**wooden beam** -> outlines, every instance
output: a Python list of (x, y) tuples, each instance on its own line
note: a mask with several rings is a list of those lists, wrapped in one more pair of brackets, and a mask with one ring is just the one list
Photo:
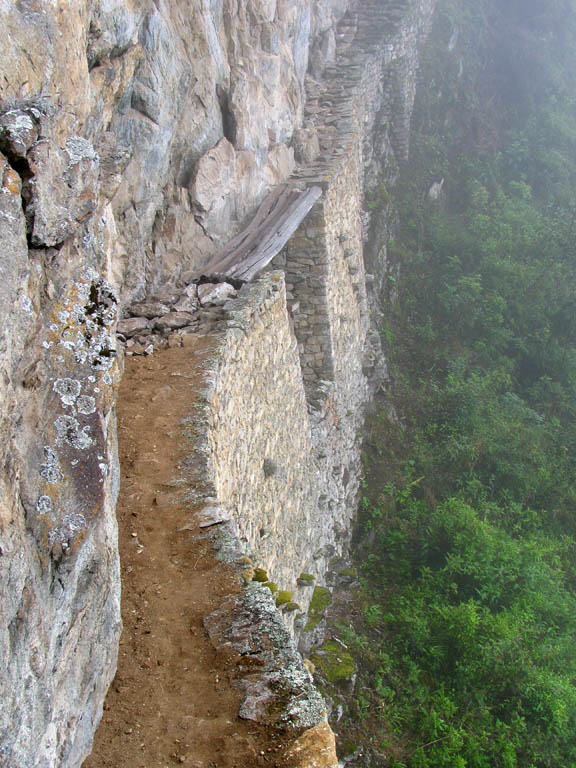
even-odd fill
[(225, 251), (198, 271), (198, 275), (214, 275), (247, 281), (251, 280), (270, 263), (286, 244), (322, 193), (320, 187), (314, 186), (304, 191), (282, 186), (272, 191), (264, 200), (251, 222), (243, 231), (227, 244)]

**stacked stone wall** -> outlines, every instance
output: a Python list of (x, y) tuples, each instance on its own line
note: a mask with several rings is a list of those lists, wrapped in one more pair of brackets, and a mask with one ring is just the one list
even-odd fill
[[(348, 541), (351, 503), (341, 503), (342, 474), (350, 473), (350, 460), (357, 451), (357, 434), (348, 436), (341, 406), (327, 388), (316, 408), (308, 407), (298, 349), (288, 308), (283, 272), (273, 271), (246, 286), (225, 307), (225, 317), (213, 332), (218, 335), (217, 353), (205, 364), (206, 387), (198, 437), (202, 457), (199, 489), (203, 498), (225, 510), (224, 517), (231, 516), (235, 536), (255, 567), (264, 569), (269, 580), (280, 590), (290, 593), (290, 608), (284, 619), (297, 637), (307, 622), (306, 615), (315, 585), (324, 584), (333, 557), (341, 555)], [(354, 483), (349, 502), (356, 494)]]
[[(339, 390), (358, 390), (351, 382), (362, 377), (351, 374), (350, 357), (359, 359), (358, 350), (364, 350), (368, 321), (367, 285), (364, 270), (363, 242), (367, 239), (371, 224), (369, 208), (364, 205), (364, 192), (382, 186), (382, 176), (387, 174), (391, 183), (399, 163), (407, 155), (410, 117), (413, 103), (419, 41), (427, 30), (434, 0), (421, 0), (401, 6), (369, 2), (349, 11), (338, 25), (336, 50), (333, 63), (325, 68), (319, 80), (308, 79), (304, 126), (309, 135), (317, 137), (319, 151), (298, 166), (293, 177), (295, 181), (320, 184), (325, 193), (273, 266), (286, 270), (290, 304), (301, 356), (303, 374), (309, 398), (315, 400), (318, 382), (338, 380)], [(387, 240), (395, 221), (395, 214), (389, 200), (371, 201), (378, 209), (378, 220), (374, 226)], [(376, 259), (371, 259), (371, 266), (383, 272)]]
[(326, 236), (323, 199), (314, 208), (282, 254), (274, 259), (273, 267), (285, 270), (290, 310), (298, 342), (304, 381), (309, 388), (313, 388), (318, 379), (332, 380), (334, 375), (334, 354), (328, 318), (328, 304), (326, 274), (328, 266), (328, 258), (325, 241)]
[(228, 320), (214, 376), (214, 388), (209, 402), (211, 413), (208, 432), (209, 454), (218, 501), (234, 515), (240, 537), (255, 560), (270, 570), (270, 576), (287, 588), (295, 579), (297, 567), (305, 570), (317, 537), (315, 512), (317, 504), (318, 486), (314, 470), (312, 439), (296, 341), (289, 324), (283, 274), (275, 271), (256, 283), (246, 287), (228, 311)]

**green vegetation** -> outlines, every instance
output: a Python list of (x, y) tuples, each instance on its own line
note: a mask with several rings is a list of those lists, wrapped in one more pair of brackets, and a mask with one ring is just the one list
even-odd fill
[[(364, 605), (362, 626), (343, 623), (338, 632), (359, 665), (360, 682), (350, 708), (375, 756), (372, 764), (412, 768), (564, 768), (576, 767), (576, 280), (576, 94), (572, 80), (576, 65), (576, 9), (572, 2), (444, 0), (424, 67), (426, 81), (418, 98), (410, 166), (402, 181), (402, 235), (393, 249), (402, 270), (393, 290), (400, 294), (383, 334), (391, 361), (393, 404), (402, 421), (391, 425), (384, 416), (374, 418), (367, 447), (367, 484), (362, 502), (363, 536), (358, 548)], [(457, 28), (466, 57), (462, 74), (459, 58), (447, 43)], [(438, 201), (428, 199), (429, 185), (444, 178), (444, 193)]]
[(301, 573), (298, 578), (297, 582), (299, 586), (312, 586), (315, 580), (314, 575), (307, 573)]
[(323, 619), (327, 609), (330, 604), (332, 599), (330, 590), (324, 587), (316, 586), (313, 593), (308, 612), (308, 621), (305, 627), (304, 631), (309, 631), (315, 628), (322, 619)]
[(266, 570), (258, 567), (254, 569), (254, 573), (253, 580), (259, 582), (263, 583), (268, 582), (268, 576)]
[(301, 607), (297, 602), (293, 601), (289, 601), (282, 605), (282, 607), (283, 611), (287, 613), (288, 613), (301, 610)]
[(287, 590), (278, 590), (276, 593), (276, 606), (280, 607), (289, 603), (292, 601), (292, 592)]
[(337, 684), (350, 683), (355, 673), (356, 669), (353, 657), (348, 650), (335, 640), (331, 640), (314, 650), (311, 656), (311, 660), (315, 666), (317, 671), (324, 675), (328, 682)]

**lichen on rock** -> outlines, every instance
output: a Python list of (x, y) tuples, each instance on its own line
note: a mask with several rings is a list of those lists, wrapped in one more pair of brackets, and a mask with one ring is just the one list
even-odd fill
[(324, 701), (313, 685), (310, 675), (275, 605), (274, 600), (268, 589), (253, 585), (232, 596), (218, 609), (203, 621), (215, 648), (230, 646), (239, 653), (259, 660), (259, 670), (257, 674), (251, 674), (239, 682), (244, 696), (239, 715), (262, 723), (275, 724), (295, 729), (310, 728), (325, 720), (326, 712)]

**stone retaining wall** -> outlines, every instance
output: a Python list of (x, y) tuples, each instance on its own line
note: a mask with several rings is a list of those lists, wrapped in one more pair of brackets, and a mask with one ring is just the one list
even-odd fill
[(289, 588), (299, 571), (307, 568), (318, 538), (316, 509), (319, 490), (314, 468), (312, 439), (296, 341), (289, 325), (282, 272), (273, 272), (257, 282), (245, 287), (229, 309), (219, 360), (214, 375), (214, 388), (209, 400), (210, 416), (208, 436), (209, 454), (218, 501), (233, 514), (238, 527), (238, 534), (256, 563), (264, 566), (270, 573), (270, 577), (285, 589)]
[(323, 398), (321, 409), (308, 408), (296, 341), (286, 302), (284, 275), (276, 270), (241, 288), (238, 297), (226, 303), (223, 318), (212, 332), (216, 334), (218, 352), (205, 362), (206, 389), (195, 429), (199, 454), (195, 460), (199, 496), (225, 511), (224, 518), (231, 516), (235, 536), (254, 567), (264, 571), (272, 589), (287, 593), (283, 608), (285, 621), (297, 637), (307, 622), (306, 615), (315, 585), (324, 583), (329, 564), (348, 539), (346, 524), (334, 510), (333, 488), (335, 463), (340, 472), (350, 445), (344, 440), (334, 439), (340, 429), (337, 407), (332, 397)]
[[(282, 253), (276, 257), (270, 269), (284, 271), (286, 285), (276, 270), (241, 291), (237, 300), (229, 302), (220, 359), (213, 372), (214, 388), (210, 398), (209, 456), (217, 500), (232, 514), (247, 551), (280, 589), (289, 591), (299, 608), (285, 617), (298, 635), (304, 627), (312, 590), (298, 583), (299, 573), (311, 574), (315, 584), (325, 585), (336, 560), (347, 552), (361, 474), (360, 452), (363, 409), (369, 398), (370, 375), (377, 362), (369, 340), (369, 282), (364, 269), (364, 242), (370, 221), (362, 207), (365, 180), (377, 176), (376, 162), (396, 168), (406, 151), (419, 39), (426, 33), (433, 2), (424, 0), (400, 8), (371, 1), (346, 14), (338, 27), (334, 59), (317, 82), (308, 78), (305, 129), (308, 133), (307, 162), (300, 162), (293, 179), (321, 185), (324, 193)], [(384, 141), (384, 161), (378, 161), (370, 146), (370, 136)], [(385, 72), (403, 72), (401, 79), (382, 80)], [(380, 211), (382, 221), (394, 220), (388, 210)], [(310, 136), (318, 138), (316, 155)]]

